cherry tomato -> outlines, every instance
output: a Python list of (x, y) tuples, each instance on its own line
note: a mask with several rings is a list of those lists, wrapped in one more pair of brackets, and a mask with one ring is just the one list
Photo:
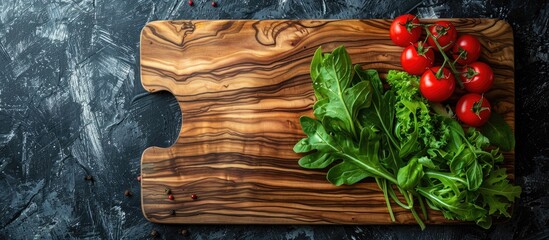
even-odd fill
[(455, 44), (452, 49), (452, 55), (454, 59), (457, 59), (457, 62), (463, 65), (469, 64), (475, 62), (479, 58), (481, 51), (481, 45), (477, 38), (468, 34), (466, 34), (461, 36), (457, 39)]
[(409, 45), (409, 46), (405, 48), (401, 55), (401, 64), (405, 71), (410, 74), (415, 75), (420, 75), (432, 66), (435, 58), (433, 48), (420, 41), (413, 45)]
[(456, 106), (456, 113), (458, 118), (464, 123), (470, 126), (475, 127), (479, 127), (486, 123), (489, 119), (491, 114), (491, 108), (490, 104), (486, 98), (479, 94), (473, 93), (468, 93), (460, 98)]
[(437, 79), (436, 75), (440, 68), (440, 66), (432, 67), (431, 69), (424, 72), (420, 79), (420, 84), (419, 88), (422, 94), (427, 100), (435, 102), (439, 102), (443, 101), (447, 99), (451, 96), (454, 91), (455, 87), (455, 79), (453, 75), (447, 68), (443, 68), (441, 74)]
[(391, 39), (396, 45), (400, 46), (405, 47), (413, 43), (417, 42), (421, 34), (421, 27), (417, 26), (413, 26), (413, 24), (419, 24), (419, 19), (415, 16), (411, 14), (404, 14), (394, 19), (390, 27), (390, 35)]
[(483, 93), (489, 90), (493, 84), (494, 80), (494, 75), (492, 69), (486, 64), (482, 62), (475, 62), (467, 65), (463, 68), (464, 72), (460, 76), (461, 80), (463, 83), (465, 89), (470, 92), (475, 93)]
[[(451, 49), (454, 44), (455, 44), (457, 36), (457, 32), (454, 26), (451, 22), (445, 21), (437, 21), (432, 25), (428, 27), (429, 31), (437, 40), (439, 44), (444, 50)], [(428, 40), (429, 45), (436, 46), (435, 42), (433, 38), (429, 37)]]

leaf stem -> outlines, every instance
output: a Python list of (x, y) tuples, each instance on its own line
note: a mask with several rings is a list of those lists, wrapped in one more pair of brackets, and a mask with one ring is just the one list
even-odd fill
[(408, 210), (410, 209), (409, 206), (401, 202), (396, 195), (393, 189), (391, 188), (387, 188), (390, 190), (389, 193), (389, 194), (395, 203), (401, 207)]
[(444, 174), (438, 172), (432, 171), (426, 171), (423, 173), (427, 176), (434, 177), (442, 177), (455, 181), (459, 182), (463, 184), (467, 184), (468, 183), (464, 180), (458, 177), (455, 177)]
[(484, 155), (490, 157), (492, 157), (492, 154), (489, 153), (484, 151), (471, 151), (475, 154)]
[(416, 196), (418, 199), (421, 209), (425, 219), (429, 219), (427, 210), (424, 203), (423, 198), (421, 195), (417, 194), (417, 193), (416, 191), (417, 196)]
[(398, 188), (400, 192), (404, 197), (406, 202), (407, 202), (409, 209), (412, 209), (413, 207), (413, 200), (412, 198), (412, 202), (409, 195), (409, 192), (405, 190), (400, 187), (398, 187)]
[(398, 186), (399, 190), (400, 191), (406, 200), (408, 204), (410, 210), (414, 218), (422, 230), (424, 230), (426, 226), (425, 225), (417, 212), (414, 208), (414, 200), (412, 192), (405, 190), (404, 190), (399, 187)]
[(423, 230), (427, 227), (426, 226), (423, 221), (419, 216), (414, 208), (413, 208), (411, 209), (410, 209), (415, 219), (418, 224), (419, 225), (420, 225), (421, 230)]
[(379, 187), (382, 189), (386, 203), (389, 214), (392, 222), (394, 222), (396, 221), (394, 215), (389, 198), (387, 190), (387, 183), (385, 179), (375, 178), (376, 181)]
[(378, 117), (379, 117), (381, 125), (387, 136), (393, 145), (400, 151), (400, 147), (397, 143), (392, 134), (392, 131), (389, 131), (387, 127), (384, 122), (384, 121), (381, 116), (381, 113), (377, 106), (374, 103), (374, 107), (376, 111)]

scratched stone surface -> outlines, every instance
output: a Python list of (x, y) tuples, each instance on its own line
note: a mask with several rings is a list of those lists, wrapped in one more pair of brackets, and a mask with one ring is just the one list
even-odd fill
[[(417, 1), (232, 0), (219, 1), (216, 9), (206, 0), (196, 0), (194, 8), (181, 0), (0, 0), (0, 239), (148, 239), (151, 229), (157, 229), (160, 239), (407, 239), (545, 239), (549, 238), (549, 134), (549, 40), (549, 5), (547, 1), (531, 0), (515, 1), (439, 0)], [(141, 152), (150, 145), (168, 147), (175, 140), (182, 120), (176, 100), (168, 93), (147, 94), (141, 87), (139, 76), (139, 32), (148, 21), (168, 19), (187, 19), (392, 18), (406, 12), (417, 14), (423, 18), (478, 17), (506, 19), (514, 28), (516, 63), (516, 179), (524, 191), (511, 220), (484, 230), (475, 226), (430, 226), (423, 232), (416, 226), (346, 226), (240, 225), (159, 225), (148, 222), (142, 215), (139, 198), (140, 190), (135, 177), (139, 174)], [(177, 234), (183, 228), (190, 232), (185, 238)], [(128, 188), (135, 194), (128, 199), (123, 193)], [(85, 175), (93, 175), (94, 181), (84, 181)]]

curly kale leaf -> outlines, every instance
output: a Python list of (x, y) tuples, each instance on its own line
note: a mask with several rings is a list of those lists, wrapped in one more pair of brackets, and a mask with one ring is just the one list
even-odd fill
[[(437, 119), (432, 117), (428, 101), (419, 94), (419, 81), (418, 77), (400, 71), (390, 70), (387, 76), (387, 81), (391, 87), (391, 91), (395, 92), (396, 100), (394, 105), (396, 112), (395, 134), (402, 144), (401, 149), (400, 156), (404, 157), (410, 154), (413, 154), (425, 148), (440, 148), (446, 144), (445, 135), (436, 133)], [(437, 139), (437, 135), (442, 137)]]

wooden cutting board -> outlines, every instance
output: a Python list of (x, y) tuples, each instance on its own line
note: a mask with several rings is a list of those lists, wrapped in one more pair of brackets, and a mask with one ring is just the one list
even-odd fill
[[(142, 155), (142, 208), (146, 219), (159, 223), (285, 224), (391, 224), (382, 193), (374, 182), (365, 182), (351, 186), (335, 187), (325, 180), (325, 170), (304, 170), (296, 164), (300, 156), (292, 151), (294, 144), (304, 136), (298, 120), (301, 115), (312, 116), (312, 106), (315, 100), (309, 75), (309, 65), (314, 52), (321, 45), (326, 52), (344, 44), (350, 54), (353, 63), (376, 69), (383, 74), (392, 69), (401, 69), (399, 59), (402, 48), (391, 43), (388, 30), (392, 20), (242, 20), (153, 21), (144, 27), (141, 36), (141, 78), (144, 88), (151, 92), (166, 90), (174, 94), (181, 107), (183, 121), (181, 131), (175, 144), (169, 148), (150, 147)], [(514, 57), (512, 29), (505, 21), (490, 19), (451, 19), (460, 33), (468, 33), (478, 36), (483, 47), (481, 59), (493, 68), (495, 75), (495, 85), (487, 95), (496, 111), (503, 114), (514, 129)], [(397, 222), (403, 224), (416, 223), (409, 212), (393, 204)], [(505, 164), (514, 179), (514, 152), (505, 154)], [(439, 213), (431, 212), (429, 223), (449, 223)], [(176, 198), (170, 201), (164, 191), (167, 186)], [(197, 194), (198, 200), (191, 199), (191, 194)]]

